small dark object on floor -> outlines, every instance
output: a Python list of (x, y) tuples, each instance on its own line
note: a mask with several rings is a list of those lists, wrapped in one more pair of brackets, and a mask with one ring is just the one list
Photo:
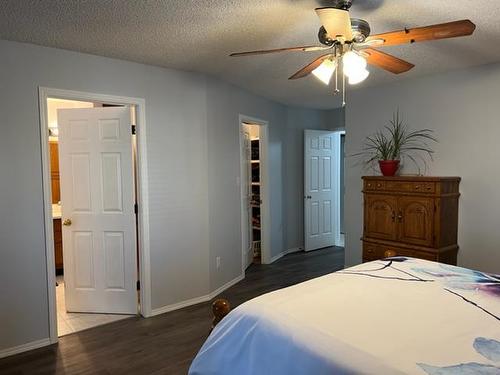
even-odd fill
[(212, 306), (212, 310), (214, 317), (212, 323), (212, 329), (229, 313), (231, 308), (229, 302), (225, 299), (218, 299), (213, 302)]

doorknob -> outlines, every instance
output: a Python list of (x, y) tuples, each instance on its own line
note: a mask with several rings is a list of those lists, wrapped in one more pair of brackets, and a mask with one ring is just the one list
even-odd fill
[(72, 222), (71, 219), (66, 219), (63, 221), (63, 225), (66, 226), (71, 226)]
[(312, 196), (308, 195), (309, 196), (305, 196), (306, 199), (312, 199)]

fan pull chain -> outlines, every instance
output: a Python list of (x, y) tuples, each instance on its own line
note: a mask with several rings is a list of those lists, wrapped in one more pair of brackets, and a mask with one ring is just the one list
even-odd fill
[(343, 59), (342, 60), (342, 107), (345, 107), (346, 103), (346, 98), (345, 81), (345, 75), (343, 71), (344, 70), (344, 66)]
[(338, 77), (340, 66), (340, 60), (341, 60), (338, 52), (337, 45), (335, 45), (334, 48), (334, 54), (336, 67), (335, 72), (335, 79), (334, 90), (333, 94), (337, 96), (340, 92), (338, 85)]
[(339, 60), (336, 56), (335, 61), (336, 59), (337, 68), (335, 70), (335, 80), (334, 91), (334, 95), (338, 95), (340, 91), (338, 87), (338, 78), (339, 64)]

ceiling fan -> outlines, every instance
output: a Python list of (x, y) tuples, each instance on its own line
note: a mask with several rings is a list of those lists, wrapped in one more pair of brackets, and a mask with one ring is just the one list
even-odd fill
[(367, 21), (356, 18), (350, 18), (349, 10), (354, 0), (332, 0), (332, 6), (315, 9), (322, 25), (319, 30), (318, 38), (321, 45), (314, 45), (233, 53), (229, 56), (236, 57), (266, 54), (281, 52), (304, 52), (327, 51), (329, 52), (317, 58), (291, 76), (291, 80), (302, 78), (312, 73), (328, 86), (335, 72), (335, 94), (339, 93), (338, 82), (338, 71), (342, 70), (342, 86), (344, 89), (346, 76), (350, 84), (358, 84), (368, 77), (369, 73), (366, 67), (368, 63), (395, 74), (407, 72), (415, 65), (375, 48), (389, 46), (472, 35), (476, 26), (469, 20), (463, 20), (427, 26), (395, 31), (370, 36), (370, 26)]

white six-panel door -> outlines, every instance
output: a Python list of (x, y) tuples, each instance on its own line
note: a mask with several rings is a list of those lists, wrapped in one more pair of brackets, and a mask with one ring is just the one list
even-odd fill
[(337, 173), (339, 134), (334, 132), (313, 130), (304, 130), (304, 230), (305, 250), (308, 251), (330, 246), (334, 246), (338, 229), (337, 211), (338, 209), (336, 195), (339, 184)]
[(59, 141), (59, 157), (60, 161), (64, 271), (66, 309), (71, 312), (87, 312), (136, 314), (138, 309), (137, 289), (136, 241), (134, 201), (133, 163), (130, 116), (130, 109), (126, 107), (111, 107), (109, 108), (69, 109), (58, 110)]

